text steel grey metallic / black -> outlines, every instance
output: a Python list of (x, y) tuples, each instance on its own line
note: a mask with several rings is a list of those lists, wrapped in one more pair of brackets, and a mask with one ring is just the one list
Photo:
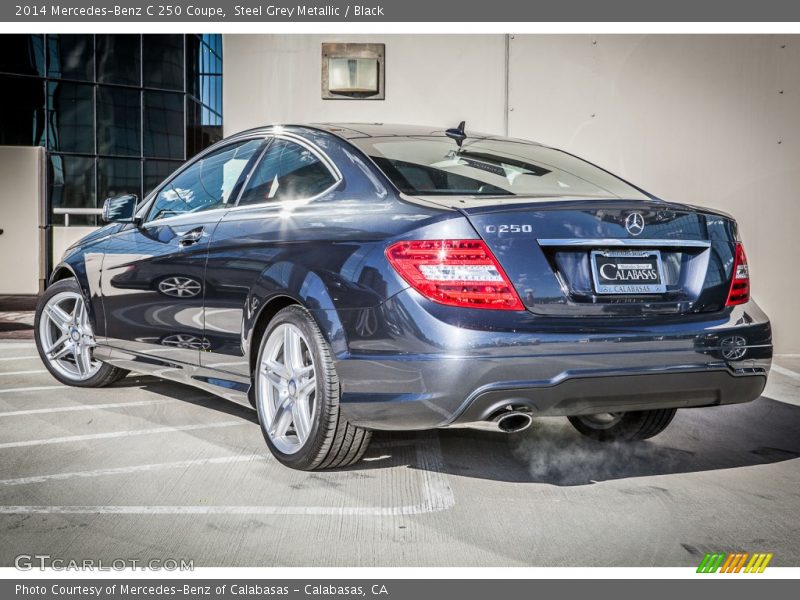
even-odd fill
[(130, 370), (187, 383), (256, 408), (268, 447), (285, 465), (305, 469), (346, 466), (361, 458), (375, 429), (427, 429), (485, 421), (508, 433), (525, 429), (536, 416), (566, 416), (584, 434), (599, 440), (635, 440), (654, 436), (668, 425), (676, 409), (752, 401), (764, 390), (772, 353), (770, 322), (750, 296), (748, 264), (734, 219), (717, 211), (664, 201), (568, 153), (527, 141), (476, 134), (461, 126), (446, 130), (412, 126), (346, 124), (266, 127), (234, 135), (193, 158), (138, 205), (134, 196), (107, 200), (107, 225), (68, 249), (37, 309), (36, 342), (49, 371), (65, 384), (107, 386)]

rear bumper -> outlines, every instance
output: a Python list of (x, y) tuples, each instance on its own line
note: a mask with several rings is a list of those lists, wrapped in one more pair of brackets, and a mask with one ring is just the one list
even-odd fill
[(538, 416), (561, 416), (646, 410), (654, 408), (685, 408), (749, 402), (760, 396), (766, 383), (766, 372), (737, 375), (728, 370), (685, 371), (674, 369), (659, 373), (642, 373), (636, 370), (615, 375), (571, 377), (553, 385), (536, 385), (524, 384), (520, 387), (492, 387), (478, 392), (468, 399), (463, 410), (453, 422), (462, 423), (485, 420), (505, 406), (526, 407)]
[[(666, 408), (698, 407), (746, 402), (757, 398), (764, 388), (772, 357), (770, 323), (754, 301), (713, 315), (640, 319), (599, 318), (560, 320), (513, 312), (452, 310), (423, 300), (413, 291), (405, 291), (387, 302), (368, 320), (363, 313), (344, 320), (348, 351), (337, 357), (336, 365), (342, 389), (342, 410), (348, 419), (362, 426), (377, 429), (424, 429), (484, 420), (506, 405), (521, 406), (540, 416), (571, 415)], [(369, 321), (378, 325), (366, 334), (352, 325)]]

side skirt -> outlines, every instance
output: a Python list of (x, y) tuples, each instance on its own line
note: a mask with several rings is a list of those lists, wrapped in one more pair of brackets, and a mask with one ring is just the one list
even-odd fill
[(103, 345), (98, 345), (94, 351), (94, 356), (99, 360), (120, 368), (188, 385), (205, 391), (249, 408), (254, 408), (249, 398), (249, 384), (227, 378), (225, 373), (191, 364), (172, 361), (164, 361), (152, 356), (140, 354)]

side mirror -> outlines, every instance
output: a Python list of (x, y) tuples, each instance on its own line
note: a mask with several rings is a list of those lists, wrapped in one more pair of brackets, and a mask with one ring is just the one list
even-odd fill
[(114, 223), (131, 223), (135, 222), (135, 213), (138, 199), (136, 195), (131, 194), (105, 199), (102, 218), (105, 222)]

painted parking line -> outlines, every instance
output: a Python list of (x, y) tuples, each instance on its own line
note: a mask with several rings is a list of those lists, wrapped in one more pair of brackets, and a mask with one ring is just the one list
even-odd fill
[(108, 476), (170, 469), (183, 469), (196, 466), (249, 462), (267, 459), (266, 455), (253, 455), (243, 455), (189, 460), (119, 467), (84, 471), (49, 474), (10, 479), (0, 480), (0, 486), (14, 486), (62, 480)]
[(38, 359), (41, 358), (37, 355), (23, 355), (25, 356), (5, 357), (1, 357), (0, 362), (14, 361), (34, 359)]
[(782, 375), (798, 381), (800, 381), (800, 374), (794, 371), (789, 369), (773, 363), (770, 370), (776, 372)]
[(70, 514), (161, 515), (209, 515), (308, 516), (322, 515), (351, 516), (407, 516), (450, 510), (455, 504), (455, 499), (446, 474), (438, 436), (434, 434), (418, 439), (416, 446), (417, 468), (422, 476), (422, 501), (416, 504), (386, 507), (380, 506), (278, 506), (238, 505), (158, 505), (150, 506), (100, 505), (96, 506), (84, 505), (69, 506), (49, 505), (28, 505), (0, 506), (0, 514)]
[(21, 375), (36, 374), (47, 373), (46, 369), (38, 369), (34, 370), (17, 371), (9, 372), (0, 372), (0, 376), (14, 376)]
[(248, 421), (242, 420), (227, 421), (205, 424), (186, 425), (136, 430), (131, 430), (92, 434), (30, 440), (0, 443), (0, 449), (36, 446), (106, 439), (159, 434), (180, 431), (191, 431), (203, 429), (220, 428), (246, 424), (253, 425)]
[(93, 410), (97, 410), (135, 406), (140, 406), (178, 402), (176, 399), (167, 398), (165, 399), (159, 399), (100, 404), (89, 404), (83, 405), (63, 406), (48, 408), (20, 410), (4, 412), (0, 412), (0, 418), (7, 417), (66, 412)]
[(25, 348), (35, 348), (35, 342), (10, 342), (0, 342), (0, 350), (18, 349)]
[(17, 393), (40, 391), (52, 390), (57, 389), (64, 389), (68, 386), (60, 385), (51, 385), (49, 386), (36, 386), (32, 387), (10, 388), (0, 389), (0, 394)]

